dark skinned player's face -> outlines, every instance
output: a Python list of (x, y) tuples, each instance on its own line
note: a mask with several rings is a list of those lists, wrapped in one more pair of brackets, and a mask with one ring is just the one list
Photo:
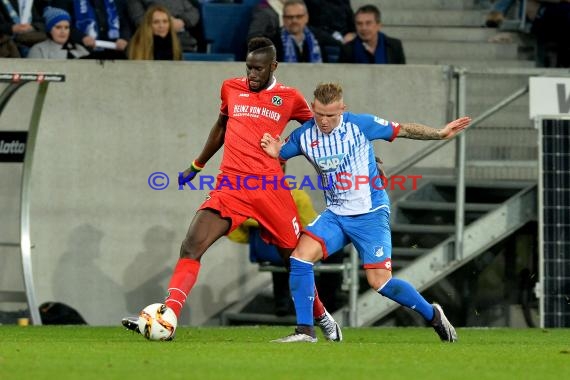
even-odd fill
[(277, 64), (274, 60), (271, 54), (263, 53), (265, 52), (257, 53), (249, 53), (246, 58), (246, 70), (249, 89), (253, 92), (259, 92), (268, 86), (275, 70)]

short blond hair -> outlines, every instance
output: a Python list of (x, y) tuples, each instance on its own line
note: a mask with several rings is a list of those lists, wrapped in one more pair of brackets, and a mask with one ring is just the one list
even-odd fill
[(337, 83), (333, 83), (329, 82), (330, 83), (320, 83), (316, 88), (314, 92), (314, 99), (317, 100), (324, 105), (330, 104), (334, 102), (342, 100), (343, 96), (343, 90), (341, 85)]

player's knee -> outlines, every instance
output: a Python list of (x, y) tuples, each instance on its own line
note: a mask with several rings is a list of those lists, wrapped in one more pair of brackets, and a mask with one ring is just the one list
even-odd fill
[(377, 291), (380, 289), (386, 284), (387, 280), (382, 280), (370, 281), (369, 279), (369, 285), (372, 290)]
[(374, 290), (377, 291), (383, 287), (391, 278), (391, 272), (385, 269), (366, 269), (366, 274), (369, 286)]
[(291, 257), (302, 261), (310, 262), (314, 263), (320, 260), (323, 256), (319, 257), (315, 254), (314, 253), (296, 249), (292, 252)]
[(300, 239), (296, 247), (290, 256), (304, 261), (311, 262), (317, 262), (323, 258), (323, 251), (320, 243), (309, 237), (303, 234)]
[(203, 254), (205, 250), (201, 249), (199, 244), (195, 244), (191, 239), (187, 237), (183, 241), (181, 245), (180, 252), (180, 258), (186, 258), (195, 260), (199, 260)]

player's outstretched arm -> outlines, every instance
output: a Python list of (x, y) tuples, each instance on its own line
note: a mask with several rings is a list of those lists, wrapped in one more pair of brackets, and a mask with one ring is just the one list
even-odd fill
[(270, 133), (265, 133), (262, 138), (260, 142), (261, 148), (270, 156), (274, 158), (278, 158), (280, 151), (283, 142), (278, 135), (275, 139)]
[(220, 113), (218, 118), (211, 130), (201, 153), (183, 173), (179, 174), (179, 185), (183, 186), (186, 183), (190, 181), (195, 177), (197, 173), (203, 169), (203, 166), (198, 165), (205, 165), (218, 150), (223, 146), (228, 118), (229, 117)]
[(450, 139), (454, 137), (463, 130), (468, 127), (471, 122), (471, 117), (461, 117), (449, 123), (442, 129), (438, 129), (415, 123), (402, 123), (397, 137), (421, 140), (435, 140)]
[(206, 164), (224, 144), (225, 134), (228, 119), (228, 115), (219, 114), (218, 118), (211, 130), (201, 153), (196, 159), (199, 162)]

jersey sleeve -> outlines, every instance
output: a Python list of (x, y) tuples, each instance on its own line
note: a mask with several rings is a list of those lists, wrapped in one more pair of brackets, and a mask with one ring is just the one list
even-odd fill
[(294, 107), (292, 111), (291, 118), (293, 120), (295, 120), (301, 123), (304, 123), (313, 117), (313, 114), (306, 100), (303, 96), (299, 91), (295, 90)]
[(358, 118), (357, 124), (366, 137), (370, 140), (382, 139), (390, 142), (394, 140), (398, 134), (400, 127), (400, 123), (389, 121), (374, 115), (363, 114), (357, 116)]
[(300, 135), (303, 128), (299, 127), (292, 132), (289, 137), (286, 138), (285, 143), (281, 148), (279, 156), (279, 159), (285, 161), (291, 158), (302, 154), (300, 143)]

